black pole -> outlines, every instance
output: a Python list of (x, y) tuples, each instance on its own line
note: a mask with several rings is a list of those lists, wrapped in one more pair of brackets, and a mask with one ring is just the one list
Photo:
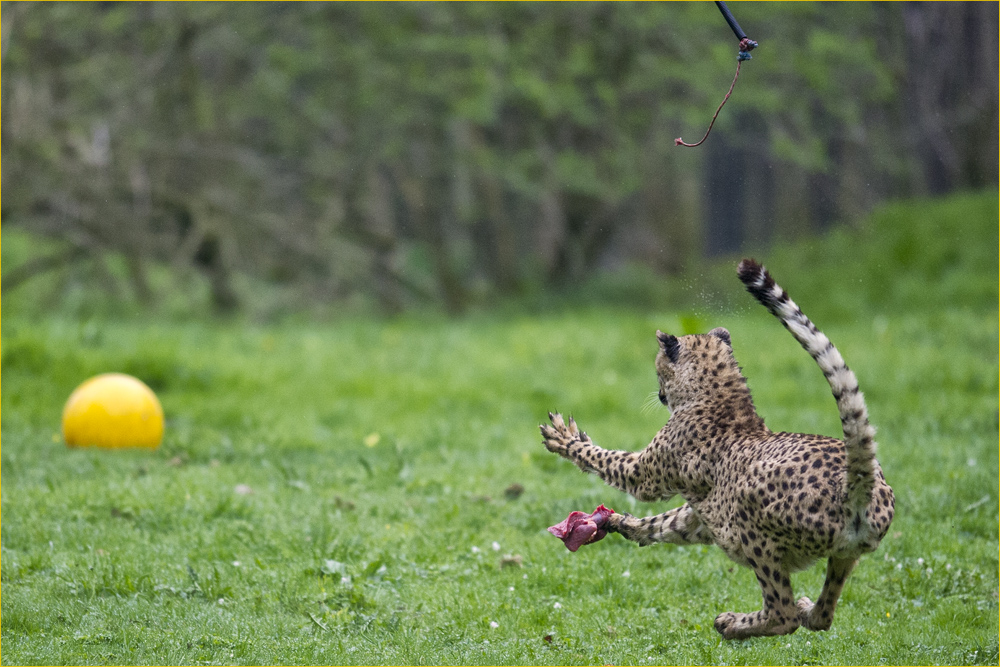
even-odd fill
[(675, 139), (675, 145), (694, 147), (701, 145), (708, 137), (719, 113), (732, 93), (739, 75), (742, 62), (752, 58), (750, 51), (758, 47), (758, 43), (747, 36), (733, 16), (724, 2), (720, 0), (716, 0), (716, 5), (739, 41), (739, 49), (736, 72), (731, 85), (722, 102), (719, 106), (703, 138), (695, 144), (686, 143), (680, 138)]
[(716, 4), (725, 19), (735, 34), (738, 40), (742, 40), (747, 38), (746, 34), (742, 29), (724, 2), (720, 0), (716, 0), (715, 4)]

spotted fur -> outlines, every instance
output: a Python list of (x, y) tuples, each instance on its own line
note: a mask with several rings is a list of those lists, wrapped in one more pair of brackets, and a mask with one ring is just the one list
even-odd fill
[(781, 287), (777, 285), (765, 268), (752, 259), (744, 259), (738, 267), (739, 276), (749, 292), (774, 314), (818, 364), (829, 383), (838, 406), (844, 434), (847, 454), (847, 467), (846, 486), (847, 496), (846, 509), (862, 514), (870, 501), (873, 488), (876, 459), (875, 429), (869, 422), (867, 407), (855, 376), (831, 341), (807, 318)]
[[(659, 542), (679, 544), (718, 544), (732, 561), (752, 569), (762, 589), (763, 609), (749, 614), (726, 612), (716, 617), (715, 628), (727, 639), (792, 633), (801, 625), (813, 630), (829, 630), (843, 585), (862, 554), (875, 550), (893, 518), (894, 498), (875, 457), (874, 431), (856, 379), (836, 349), (758, 263), (744, 259), (738, 273), (750, 292), (778, 317), (816, 361), (831, 385), (840, 413), (846, 439), (771, 431), (756, 411), (746, 380), (733, 355), (729, 332), (720, 327), (706, 334), (677, 337), (658, 331), (659, 351), (656, 360), (660, 400), (672, 410), (671, 419), (641, 452), (604, 450), (594, 444), (575, 422), (550, 413), (551, 425), (541, 425), (545, 447), (643, 501), (660, 501), (681, 494), (686, 504), (660, 515), (642, 518), (613, 513), (604, 527), (644, 546)], [(807, 598), (794, 599), (789, 573), (808, 567), (818, 558), (828, 558), (825, 584), (815, 604)]]

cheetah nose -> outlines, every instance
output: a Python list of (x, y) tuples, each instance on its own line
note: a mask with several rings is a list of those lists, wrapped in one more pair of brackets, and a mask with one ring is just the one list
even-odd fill
[(667, 405), (667, 398), (664, 392), (660, 391), (658, 395), (659, 400), (663, 405)]

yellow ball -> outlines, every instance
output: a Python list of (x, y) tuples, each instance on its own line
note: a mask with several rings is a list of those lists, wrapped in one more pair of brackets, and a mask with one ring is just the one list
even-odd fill
[(161, 442), (164, 428), (164, 418), (162, 408), (154, 393), (141, 381), (131, 376), (118, 373), (109, 373), (96, 376), (84, 382), (73, 391), (64, 408), (62, 419), (62, 431), (67, 447), (90, 446), (109, 449), (130, 448), (143, 448), (156, 449)]

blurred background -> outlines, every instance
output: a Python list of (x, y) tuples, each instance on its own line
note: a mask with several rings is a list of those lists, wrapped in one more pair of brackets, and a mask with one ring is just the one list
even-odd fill
[(390, 313), (426, 308), (455, 313), (587, 283), (594, 275), (681, 276), (712, 256), (765, 250), (777, 241), (806, 238), (859, 220), (881, 201), (996, 186), (998, 177), (997, 3), (733, 3), (733, 13), (759, 45), (705, 145), (694, 149), (674, 147), (674, 138), (700, 139), (735, 72), (737, 42), (713, 3), (445, 3), (393, 4), (139, 3), (2, 3), (3, 295), (8, 298), (30, 282), (48, 284), (25, 308), (85, 308), (92, 300), (161, 313), (244, 313), (259, 317), (359, 307)]

